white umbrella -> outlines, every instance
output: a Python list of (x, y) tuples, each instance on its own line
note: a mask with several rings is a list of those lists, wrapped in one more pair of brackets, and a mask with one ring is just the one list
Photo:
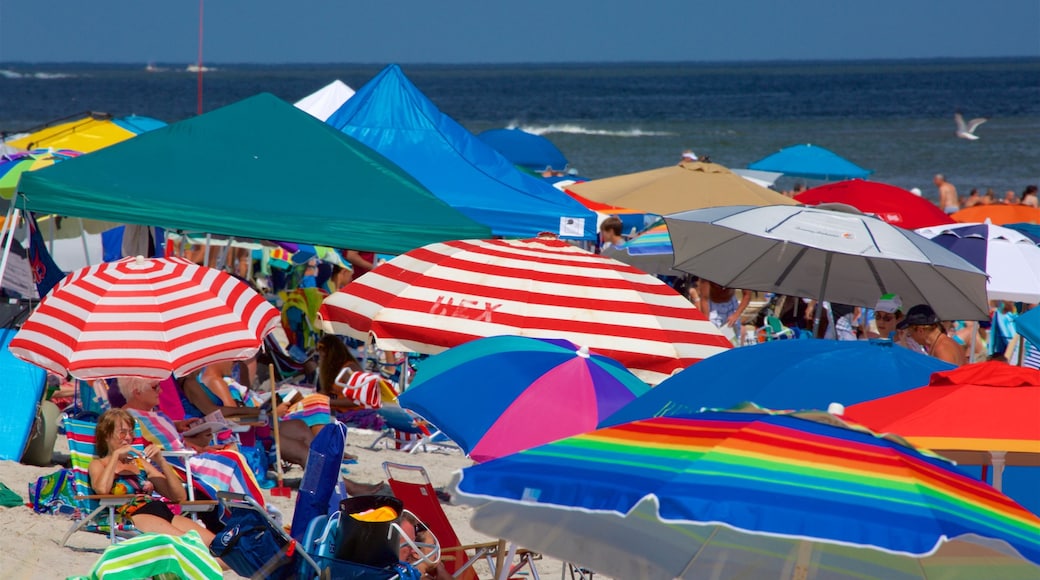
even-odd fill
[(956, 254), (913, 232), (886, 223), (874, 217), (804, 207), (782, 206), (730, 206), (689, 211), (665, 216), (675, 255), (675, 267), (729, 287), (808, 297), (851, 305), (872, 306), (883, 293), (898, 293), (906, 304), (927, 303), (945, 320), (988, 320), (986, 274)]
[(1040, 248), (1031, 239), (1012, 229), (988, 223), (967, 223), (920, 228), (915, 231), (964, 258), (988, 274), (987, 291), (990, 300), (1004, 300), (1031, 303), (1040, 302)]

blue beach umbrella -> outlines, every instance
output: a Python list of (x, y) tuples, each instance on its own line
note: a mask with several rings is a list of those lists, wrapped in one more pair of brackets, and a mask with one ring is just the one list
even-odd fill
[(650, 387), (613, 359), (596, 354), (562, 339), (540, 339), (517, 336), (493, 336), (464, 343), (424, 361), (411, 385), (398, 399), (401, 406), (413, 410), (432, 422), (476, 461), (482, 461), (561, 438), (596, 429), (601, 421), (637, 397), (649, 391)]
[(1040, 225), (1026, 222), (1022, 222), (1018, 223), (1014, 223), (1006, 224), (1003, 226), (1012, 229), (1024, 235), (1035, 243), (1040, 245)]
[(951, 364), (910, 350), (886, 340), (852, 341), (820, 340), (780, 340), (729, 350), (700, 361), (669, 378), (607, 419), (603, 424), (611, 425), (654, 416), (667, 416), (710, 408), (728, 408), (746, 402), (777, 409), (825, 409), (832, 401), (848, 405), (892, 394), (927, 384), (932, 373), (955, 368)]
[(810, 144), (803, 144), (788, 147), (748, 165), (748, 169), (764, 171), (780, 172), (788, 176), (829, 181), (836, 181), (845, 179), (864, 178), (872, 174), (873, 170), (863, 168), (825, 148)]
[(478, 134), (477, 138), (496, 150), (512, 163), (528, 169), (540, 171), (548, 167), (558, 171), (566, 168), (568, 161), (562, 152), (548, 139), (540, 135), (529, 133), (518, 128), (489, 129)]

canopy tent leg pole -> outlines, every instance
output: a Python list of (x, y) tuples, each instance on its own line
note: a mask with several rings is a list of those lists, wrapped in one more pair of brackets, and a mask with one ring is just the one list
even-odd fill
[(48, 222), (49, 235), (48, 238), (48, 250), (53, 256), (56, 234), (56, 216), (52, 215)]
[(5, 236), (3, 251), (3, 255), (0, 259), (0, 284), (1, 286), (14, 238), (14, 225), (20, 217), (20, 210), (16, 209), (12, 204), (2, 228), (0, 228), (0, 239), (4, 239)]
[(992, 487), (998, 491), (1002, 491), (1002, 477), (1005, 465), (1006, 452), (1002, 451), (990, 451), (989, 453), (993, 467), (993, 480)]
[(76, 217), (79, 226), (80, 236), (84, 252), (85, 261), (88, 266), (91, 265), (91, 259), (89, 251), (87, 234), (85, 228), (82, 218)]
[(209, 257), (211, 245), (211, 233), (206, 234), (205, 242), (203, 262), (203, 266), (209, 267)]

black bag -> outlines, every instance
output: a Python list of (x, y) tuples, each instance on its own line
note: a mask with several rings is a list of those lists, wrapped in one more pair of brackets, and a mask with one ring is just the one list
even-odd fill
[[(397, 524), (404, 507), (402, 501), (392, 496), (368, 495), (344, 499), (340, 504), (339, 534), (334, 554), (337, 559), (358, 563), (378, 568), (384, 568), (395, 565), (398, 561), (400, 537)], [(350, 515), (389, 506), (397, 516), (391, 520), (374, 522), (355, 519)]]
[[(219, 558), (236, 573), (247, 578), (262, 578), (266, 580), (284, 580), (292, 576), (296, 571), (292, 559), (285, 556), (288, 540), (271, 527), (270, 522), (261, 514), (249, 509), (236, 509), (226, 521), (224, 530), (216, 535), (210, 546), (211, 553)], [(262, 570), (264, 575), (253, 576)]]

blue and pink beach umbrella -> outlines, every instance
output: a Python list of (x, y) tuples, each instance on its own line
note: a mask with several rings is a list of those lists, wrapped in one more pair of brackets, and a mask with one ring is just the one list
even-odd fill
[(649, 386), (611, 358), (589, 353), (587, 349), (561, 339), (539, 339), (516, 336), (496, 336), (469, 341), (422, 362), (416, 374), (416, 381), (398, 398), (401, 406), (418, 413), (435, 425), (462, 448), (475, 461), (484, 461), (562, 438), (597, 429), (601, 421), (638, 396), (650, 391)]

